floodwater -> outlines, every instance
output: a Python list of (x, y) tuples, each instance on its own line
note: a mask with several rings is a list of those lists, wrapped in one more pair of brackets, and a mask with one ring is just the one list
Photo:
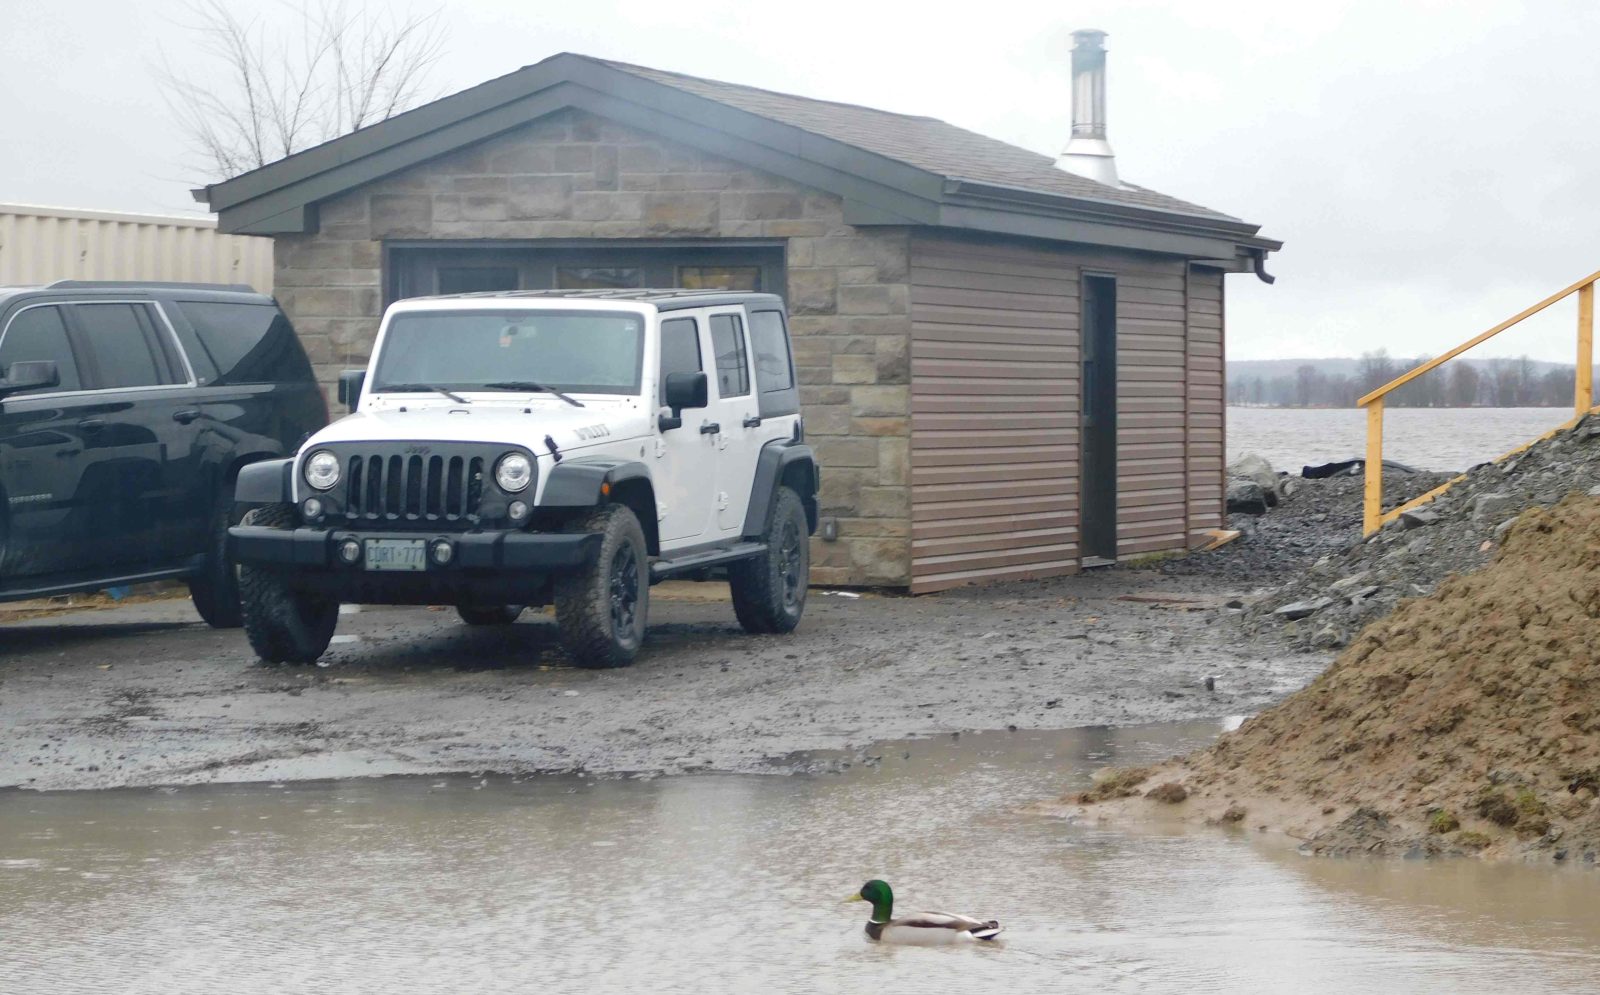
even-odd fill
[[(1020, 808), (1086, 783), (1088, 771), (1106, 763), (1153, 760), (1210, 740), (1217, 723), (1043, 733), (984, 733), (883, 745), (839, 774), (685, 776), (652, 780), (420, 778), (106, 792), (0, 794), (0, 989), (9, 992), (847, 992), (1254, 992), (1593, 991), (1600, 968), (1600, 871), (1475, 863), (1396, 863), (1302, 858), (1286, 846), (1219, 830), (1126, 833), (1080, 828)], [(840, 902), (871, 875), (889, 879), (906, 910), (929, 906), (1002, 919), (1005, 945), (934, 949), (877, 947), (861, 935), (866, 906)]]
[[(1432, 471), (1461, 471), (1495, 458), (1554, 429), (1572, 417), (1571, 409), (1543, 408), (1475, 408), (1433, 409), (1396, 408), (1385, 412), (1384, 458)], [(1298, 473), (1303, 465), (1316, 465), (1364, 456), (1366, 448), (1366, 415), (1363, 409), (1318, 409), (1233, 407), (1227, 409), (1227, 454), (1230, 462), (1249, 452), (1264, 456), (1277, 469)]]

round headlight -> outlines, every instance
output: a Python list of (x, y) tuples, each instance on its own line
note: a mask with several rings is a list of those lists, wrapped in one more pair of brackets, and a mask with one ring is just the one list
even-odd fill
[(501, 458), (495, 468), (495, 481), (504, 492), (515, 493), (524, 490), (532, 480), (532, 464), (527, 457), (519, 453), (509, 453)]
[(340, 478), (340, 467), (338, 458), (332, 453), (324, 450), (315, 453), (307, 459), (304, 469), (304, 475), (308, 484), (319, 490), (329, 490), (337, 484)]

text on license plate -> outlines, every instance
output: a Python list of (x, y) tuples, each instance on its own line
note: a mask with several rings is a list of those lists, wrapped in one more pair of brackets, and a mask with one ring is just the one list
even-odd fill
[(365, 544), (365, 568), (371, 571), (422, 571), (426, 569), (425, 540), (393, 539), (366, 539)]

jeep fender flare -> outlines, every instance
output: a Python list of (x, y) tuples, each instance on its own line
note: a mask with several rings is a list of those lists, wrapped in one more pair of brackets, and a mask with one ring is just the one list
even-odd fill
[(242, 504), (293, 504), (293, 457), (270, 459), (246, 464), (239, 469), (235, 486), (235, 502)]
[(820, 476), (813, 448), (788, 438), (767, 442), (759, 453), (742, 533), (745, 538), (759, 538), (764, 532), (770, 507), (779, 485), (788, 482), (797, 492), (805, 509), (809, 533), (814, 534), (818, 528), (819, 514), (817, 496), (820, 485)]
[(642, 462), (616, 457), (595, 457), (565, 458), (552, 469), (545, 483), (539, 504), (539, 508), (561, 508), (592, 507), (605, 502), (604, 485), (616, 485), (629, 480), (642, 479), (647, 483), (651, 482), (649, 470)]

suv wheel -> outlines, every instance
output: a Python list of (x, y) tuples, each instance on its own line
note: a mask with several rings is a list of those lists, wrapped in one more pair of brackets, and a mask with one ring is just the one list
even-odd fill
[[(239, 568), (239, 585), (244, 630), (251, 645), (261, 659), (274, 663), (311, 663), (321, 656), (331, 641), (338, 619), (338, 602), (294, 591), (286, 584), (283, 575), (270, 569), (254, 568), (246, 565)], [(297, 523), (296, 511), (290, 506), (279, 504), (253, 510), (244, 517), (243, 524), (292, 530)]]
[(461, 605), (456, 608), (460, 617), (467, 625), (482, 626), (508, 625), (515, 622), (523, 612), (525, 605), (501, 605), (479, 606)]
[(602, 535), (598, 554), (589, 564), (558, 579), (553, 593), (561, 642), (577, 666), (592, 669), (623, 667), (633, 662), (644, 636), (649, 600), (648, 552), (642, 527), (631, 509), (621, 505), (610, 505), (591, 512), (573, 526), (573, 530)]
[(767, 550), (762, 555), (739, 561), (729, 566), (728, 575), (735, 614), (744, 629), (752, 633), (787, 633), (795, 628), (803, 613), (809, 581), (809, 532), (803, 504), (794, 489), (780, 485), (771, 504), (763, 537)]
[(228, 555), (228, 528), (235, 520), (232, 490), (229, 486), (220, 493), (211, 520), (205, 559), (198, 573), (188, 579), (188, 585), (194, 606), (201, 618), (211, 627), (220, 629), (237, 628), (242, 624), (239, 584), (236, 566)]

